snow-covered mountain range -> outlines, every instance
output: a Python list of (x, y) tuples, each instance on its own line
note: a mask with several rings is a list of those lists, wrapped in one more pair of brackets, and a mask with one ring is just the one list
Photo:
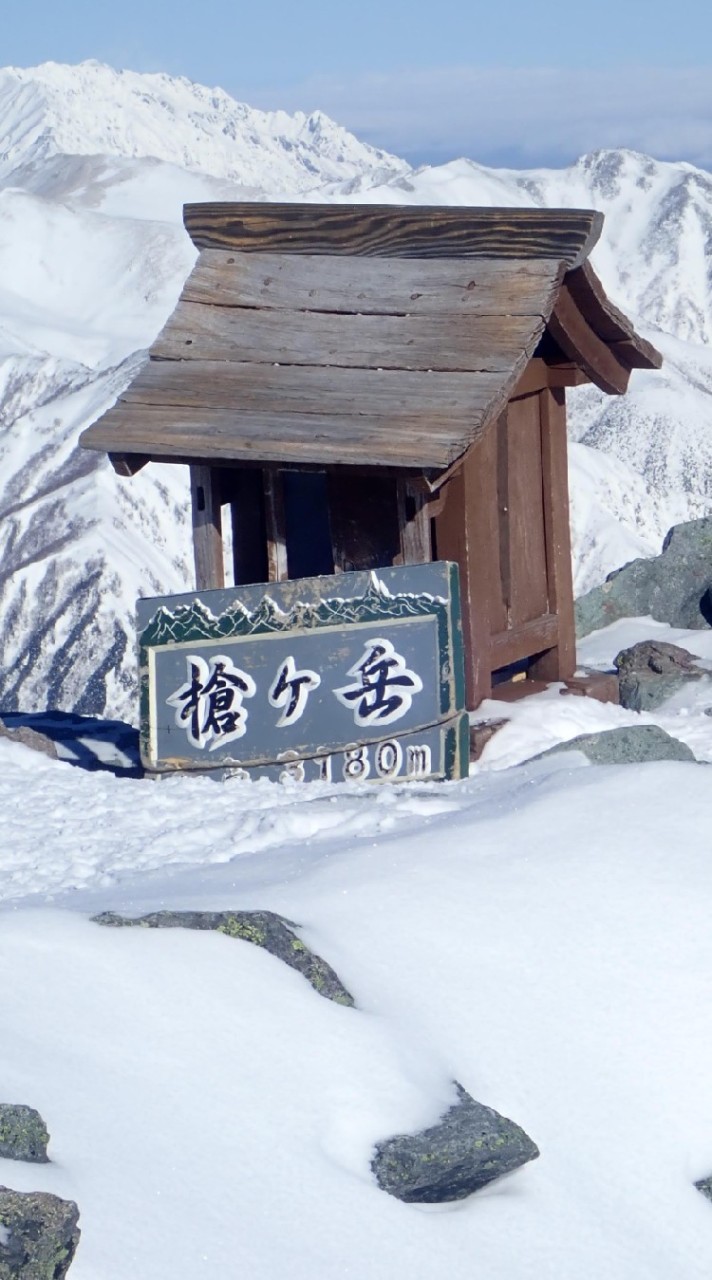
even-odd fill
[(180, 220), (184, 201), (248, 198), (597, 207), (606, 214), (605, 231), (593, 260), (611, 296), (665, 354), (662, 372), (634, 375), (629, 395), (620, 401), (583, 387), (571, 395), (573, 519), (578, 587), (589, 585), (631, 556), (655, 551), (669, 524), (710, 509), (712, 498), (712, 176), (684, 164), (666, 164), (629, 152), (596, 152), (563, 171), (492, 171), (466, 160), (416, 171), (397, 158), (365, 145), (324, 116), (258, 112), (218, 91), (161, 75), (142, 75), (88, 64), (0, 71), (0, 506), (3, 554), (0, 563), (0, 709), (30, 709), (46, 705), (134, 717), (133, 609), (137, 595), (181, 590), (191, 581), (185, 478), (181, 468), (152, 466), (130, 481), (119, 480), (102, 458), (76, 450), (77, 435), (121, 392), (170, 312), (195, 256)]

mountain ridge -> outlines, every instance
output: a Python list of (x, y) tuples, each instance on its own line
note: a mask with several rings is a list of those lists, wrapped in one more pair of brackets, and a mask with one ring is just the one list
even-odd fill
[[(0, 108), (5, 107), (8, 142), (0, 156), (0, 447), (4, 481), (0, 506), (6, 553), (0, 571), (0, 626), (4, 655), (0, 670), (0, 708), (31, 710), (43, 705), (48, 691), (59, 707), (135, 718), (134, 605), (137, 596), (189, 591), (192, 575), (186, 479), (182, 468), (152, 465), (128, 482), (117, 478), (106, 460), (77, 450), (76, 437), (121, 393), (172, 310), (196, 255), (180, 219), (184, 201), (276, 198), (365, 202), (599, 207), (607, 220), (592, 259), (610, 295), (666, 356), (662, 372), (634, 374), (627, 397), (610, 399), (589, 385), (570, 393), (572, 518), (577, 590), (584, 590), (628, 558), (657, 551), (669, 524), (709, 511), (712, 500), (712, 286), (708, 254), (712, 243), (712, 176), (690, 166), (658, 162), (634, 152), (594, 152), (564, 170), (492, 170), (466, 159), (414, 170), (403, 161), (367, 147), (325, 117), (257, 112), (201, 86), (87, 63), (74, 68), (47, 63), (42, 69), (0, 71)], [(168, 119), (174, 136), (158, 145)]]

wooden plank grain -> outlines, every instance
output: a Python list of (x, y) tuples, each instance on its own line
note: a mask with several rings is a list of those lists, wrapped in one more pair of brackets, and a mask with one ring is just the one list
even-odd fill
[(565, 267), (557, 259), (416, 259), (347, 257), (272, 253), (232, 253), (226, 250), (204, 249), (183, 289), (180, 301), (292, 311), (299, 309), (336, 313), (437, 315), (442, 313), (472, 315), (548, 315)]
[(508, 532), (509, 626), (515, 628), (549, 612), (542, 475), (540, 396), (535, 394), (510, 403), (507, 413), (506, 451), (507, 509), (503, 517)]
[(446, 258), (451, 257), (554, 258), (573, 268), (585, 260), (601, 234), (603, 216), (592, 210), (549, 210), (537, 208), (481, 208), (428, 206), (255, 203), (185, 204), (183, 223), (197, 248), (230, 248), (242, 251), (399, 257)]
[(608, 298), (601, 282), (589, 262), (574, 270), (570, 271), (566, 277), (567, 289), (590, 326), (615, 352), (629, 368), (661, 368), (662, 356), (653, 345), (636, 332), (632, 323)]
[(196, 588), (200, 590), (225, 587), (219, 478), (216, 469), (206, 465), (197, 465), (190, 468), (194, 556), (196, 581)]
[(210, 306), (200, 303), (182, 302), (151, 348), (151, 359), (295, 365), (354, 368), (454, 371), (510, 371), (523, 352), (531, 356), (544, 329), (544, 317), (459, 315), (409, 316), (344, 314)]
[(432, 430), (415, 435), (408, 417), (395, 424), (392, 417), (343, 416), (335, 425), (333, 414), (285, 415), (218, 409), (200, 409), (158, 405), (118, 406), (86, 432), (85, 447), (106, 451), (108, 439), (120, 438), (125, 453), (148, 453), (151, 458), (197, 458), (255, 463), (266, 462), (368, 467), (391, 466), (429, 471), (444, 469), (453, 459), (454, 448), (449, 435), (451, 424), (445, 420), (439, 435)]
[(547, 324), (548, 331), (568, 359), (576, 363), (598, 387), (609, 394), (625, 394), (630, 376), (630, 366), (622, 361), (590, 325), (568, 288), (565, 282), (559, 291), (557, 302)]
[(576, 647), (569, 507), (565, 392), (561, 389), (542, 391), (540, 398), (542, 437), (542, 464), (549, 609), (558, 619), (557, 644), (531, 665), (532, 678), (547, 680), (567, 680), (573, 676), (576, 666)]
[(150, 361), (121, 395), (120, 404), (185, 407), (198, 409), (257, 410), (273, 416), (284, 414), (328, 414), (365, 417), (393, 415), (394, 420), (408, 418), (416, 429), (419, 423), (451, 423), (451, 435), (457, 440), (461, 426), (470, 423), (501, 390), (503, 379), (500, 373), (440, 372), (363, 369), (342, 369), (337, 378), (329, 368), (248, 364), (213, 361), (196, 362)]

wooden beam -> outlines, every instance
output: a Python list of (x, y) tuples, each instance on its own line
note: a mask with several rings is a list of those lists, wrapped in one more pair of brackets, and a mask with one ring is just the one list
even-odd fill
[(222, 533), (221, 502), (219, 476), (215, 468), (205, 465), (195, 465), (190, 467), (193, 537), (196, 584), (198, 590), (221, 588), (225, 586)]
[(547, 680), (569, 680), (576, 670), (576, 649), (570, 529), (565, 392), (561, 388), (543, 392), (540, 397), (542, 460), (547, 575), (550, 612), (558, 617), (558, 631), (555, 646), (530, 665), (531, 678)]
[(143, 468), (150, 460), (149, 456), (145, 454), (120, 453), (110, 452), (108, 456), (111, 463), (116, 473), (123, 477), (131, 477)]
[(606, 343), (592, 329), (565, 283), (561, 288), (557, 302), (548, 322), (548, 331), (569, 360), (577, 364), (596, 385), (609, 394), (622, 394), (626, 391), (630, 375), (630, 367), (622, 362)]
[(589, 262), (566, 275), (566, 286), (581, 312), (597, 335), (616, 351), (628, 368), (659, 368), (662, 363), (662, 356), (652, 344), (637, 334), (631, 321), (608, 299), (602, 284)]
[[(505, 667), (529, 657), (534, 653), (550, 649), (557, 644), (559, 628), (558, 619), (552, 613), (522, 624), (513, 629), (492, 635), (491, 640), (493, 669)], [(547, 677), (554, 680), (558, 677)]]
[(406, 478), (398, 478), (397, 485), (398, 518), (401, 550), (397, 561), (403, 565), (429, 563), (432, 559), (432, 546), (430, 516), (430, 506), (421, 485)]
[(188, 204), (184, 206), (184, 225), (197, 248), (225, 248), (248, 252), (264, 252), (426, 258), (540, 258), (560, 260), (571, 269), (585, 261), (600, 236), (603, 224), (603, 214), (589, 210), (550, 210), (535, 208), (473, 208), (430, 206), (284, 204), (255, 202)]
[(499, 564), (496, 549), (498, 545), (496, 496), (497, 456), (497, 431), (491, 430), (470, 451), (457, 471), (448, 479), (444, 509), (436, 520), (436, 545), (438, 558), (458, 562), (460, 573), (468, 709), (474, 709), (491, 693), (491, 673), (494, 667), (490, 642), (492, 609), (496, 586), (491, 577), (499, 573)]
[(265, 523), (266, 527), (268, 582), (282, 581), (288, 578), (287, 546), (283, 488), (281, 472), (277, 468), (267, 467), (264, 472)]

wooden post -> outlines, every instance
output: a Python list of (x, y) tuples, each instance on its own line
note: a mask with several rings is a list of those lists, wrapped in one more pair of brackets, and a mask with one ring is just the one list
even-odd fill
[(491, 574), (498, 571), (500, 565), (491, 563), (497, 545), (496, 528), (496, 480), (497, 432), (491, 428), (481, 441), (470, 450), (461, 467), (447, 483), (447, 495), (443, 511), (436, 519), (437, 559), (453, 560), (459, 564), (463, 622), (468, 709), (474, 709), (491, 694), (491, 616), (492, 594)]
[(265, 518), (267, 545), (268, 581), (282, 581), (288, 578), (286, 531), (282, 477), (277, 468), (267, 467), (264, 472)]
[(404, 565), (426, 563), (432, 561), (432, 547), (429, 506), (425, 493), (417, 483), (401, 476), (397, 482), (397, 495), (401, 553), (397, 561)]
[(216, 469), (203, 465), (191, 465), (190, 470), (193, 532), (196, 584), (198, 590), (221, 588), (225, 586), (222, 534), (220, 485)]
[(570, 533), (565, 392), (563, 387), (540, 392), (542, 440), (542, 464), (549, 613), (558, 617), (558, 644), (531, 664), (529, 674), (534, 679), (550, 681), (571, 679), (576, 667), (576, 650)]

